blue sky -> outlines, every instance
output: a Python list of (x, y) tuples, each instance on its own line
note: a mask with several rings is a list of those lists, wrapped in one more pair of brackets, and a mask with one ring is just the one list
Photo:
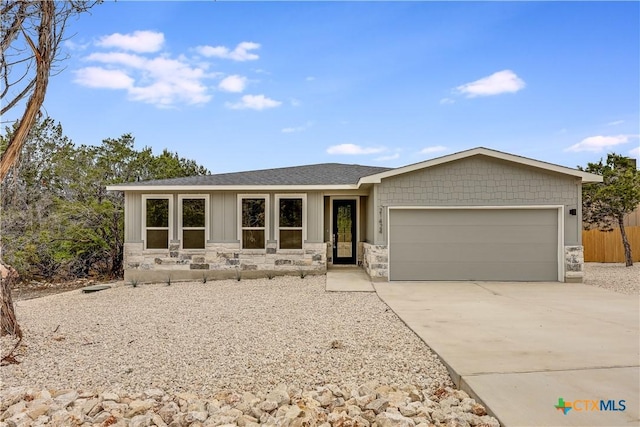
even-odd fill
[(572, 167), (596, 161), (610, 151), (639, 157), (640, 4), (636, 2), (374, 2), (138, 2), (120, 1), (101, 4), (70, 25), (75, 36), (65, 45), (70, 56), (62, 73), (52, 78), (44, 107), (47, 113), (62, 124), (66, 134), (77, 144), (92, 144), (127, 133), (134, 134), (138, 147), (151, 146), (157, 154), (164, 148), (196, 160), (214, 173), (328, 162), (400, 166), (479, 146), (483, 146)]

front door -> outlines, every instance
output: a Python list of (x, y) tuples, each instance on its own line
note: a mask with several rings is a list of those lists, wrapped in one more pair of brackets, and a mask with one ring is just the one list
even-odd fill
[(356, 264), (356, 200), (333, 200), (333, 264)]

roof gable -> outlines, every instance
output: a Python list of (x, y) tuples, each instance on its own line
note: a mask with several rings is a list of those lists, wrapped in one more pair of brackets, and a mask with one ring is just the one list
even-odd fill
[(359, 181), (359, 185), (369, 183), (380, 183), (382, 179), (436, 166), (479, 155), (485, 156), (548, 171), (575, 177), (580, 178), (582, 182), (602, 182), (601, 176), (554, 164), (481, 147), (471, 149), (444, 156), (390, 170), (364, 177)]

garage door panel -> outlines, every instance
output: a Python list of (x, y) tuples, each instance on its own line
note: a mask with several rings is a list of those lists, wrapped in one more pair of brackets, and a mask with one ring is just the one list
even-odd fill
[(514, 281), (521, 280), (544, 281), (555, 281), (558, 277), (558, 217), (556, 209), (418, 209), (396, 210), (391, 209), (389, 217), (389, 259), (391, 280), (499, 280)]
[[(543, 244), (527, 245), (517, 244), (503, 245), (505, 244), (487, 243), (468, 244), (463, 247), (452, 243), (429, 247), (429, 251), (425, 250), (425, 246), (414, 242), (414, 244), (403, 245), (394, 255), (393, 260), (400, 259), (407, 261), (416, 262), (449, 261), (454, 260), (457, 262), (509, 262), (514, 258), (527, 260), (530, 262), (555, 262), (557, 258), (557, 251), (549, 251), (547, 246)], [(509, 257), (500, 256), (501, 251), (507, 250), (511, 253)]]
[[(557, 210), (525, 209), (475, 209), (471, 210), (467, 209), (433, 209), (427, 210), (419, 209), (393, 210), (394, 215), (398, 214), (403, 215), (403, 224), (415, 226), (423, 225), (428, 226), (447, 226), (454, 223), (489, 226), (493, 225), (498, 226), (520, 225), (525, 224), (540, 225), (547, 224), (549, 225), (557, 223)], [(428, 216), (413, 214), (427, 211), (430, 212)], [(469, 214), (473, 210), (473, 217)], [(517, 216), (513, 215), (517, 210)]]
[[(436, 262), (428, 264), (427, 268), (429, 272), (429, 279), (422, 280), (441, 281), (461, 280), (490, 281), (521, 281), (513, 278), (523, 275), (528, 276), (527, 281), (557, 281), (557, 274), (552, 277), (544, 273), (545, 265), (536, 263), (524, 262), (517, 262), (490, 264), (483, 263)], [(414, 276), (406, 273), (413, 271), (417, 268), (424, 268), (424, 265), (415, 265), (415, 263), (401, 263), (394, 267), (393, 280), (404, 280), (409, 281), (416, 280)], [(450, 274), (444, 272), (456, 270), (456, 275), (453, 279)]]
[(530, 225), (518, 226), (495, 226), (487, 227), (475, 225), (458, 225), (454, 227), (438, 226), (420, 226), (421, 233), (416, 233), (416, 226), (401, 225), (403, 226), (391, 226), (390, 231), (391, 235), (399, 241), (410, 243), (423, 243), (426, 235), (432, 243), (455, 243), (476, 242), (480, 243), (492, 241), (506, 243), (511, 242), (515, 239), (535, 243), (545, 243), (557, 237), (557, 225), (550, 226), (546, 225), (534, 226)]

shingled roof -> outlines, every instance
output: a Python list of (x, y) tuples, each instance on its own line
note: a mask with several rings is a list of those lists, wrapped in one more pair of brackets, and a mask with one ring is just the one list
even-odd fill
[(252, 171), (177, 178), (118, 184), (118, 187), (135, 186), (195, 186), (237, 186), (294, 185), (356, 185), (360, 178), (391, 170), (390, 168), (336, 163), (325, 163), (321, 164), (258, 170)]

